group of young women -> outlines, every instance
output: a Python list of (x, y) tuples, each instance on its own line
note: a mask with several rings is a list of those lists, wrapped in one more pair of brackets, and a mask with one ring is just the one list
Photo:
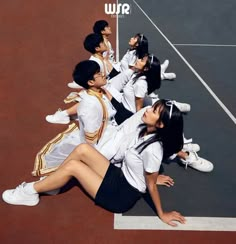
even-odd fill
[[(79, 93), (74, 93), (72, 101), (78, 102), (69, 113), (65, 113), (68, 117), (76, 113), (78, 125), (73, 124), (65, 131), (49, 142), (37, 155), (33, 176), (44, 176), (41, 180), (33, 182), (20, 184), (17, 188), (4, 191), (2, 195), (3, 200), (10, 204), (32, 206), (37, 205), (39, 201), (39, 194), (59, 189), (63, 186), (73, 177), (77, 179), (85, 190), (94, 200), (96, 204), (110, 211), (118, 213), (128, 211), (141, 197), (148, 190), (156, 209), (156, 213), (162, 221), (175, 227), (176, 222), (185, 223), (185, 218), (179, 213), (175, 211), (167, 212), (163, 211), (157, 184), (172, 186), (174, 181), (169, 177), (159, 174), (162, 161), (173, 155), (187, 152), (182, 150), (184, 146), (183, 127), (183, 116), (175, 101), (162, 99), (144, 108), (145, 98), (160, 88), (168, 62), (161, 65), (159, 60), (153, 55), (148, 53), (148, 46), (146, 37), (142, 34), (136, 34), (129, 42), (130, 48), (120, 62), (115, 63), (112, 59), (108, 49), (103, 57), (106, 62), (102, 62), (103, 66), (109, 61), (117, 71), (116, 75), (108, 80), (101, 69), (101, 64), (93, 60), (86, 60), (77, 64), (73, 72), (73, 82), (79, 85), (80, 89)], [(95, 23), (107, 44), (110, 29), (107, 22), (102, 20)], [(208, 161), (201, 161), (209, 171), (213, 170), (213, 165)], [(98, 55), (101, 46), (103, 41), (93, 44)], [(55, 114), (49, 117), (49, 121), (55, 121)]]

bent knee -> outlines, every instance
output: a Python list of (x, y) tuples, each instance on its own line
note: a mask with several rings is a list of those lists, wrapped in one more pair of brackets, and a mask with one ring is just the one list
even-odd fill
[(84, 143), (80, 144), (79, 146), (77, 146), (75, 150), (77, 155), (85, 155), (89, 152), (89, 148), (91, 148), (91, 146), (90, 145), (86, 143)]
[(78, 169), (81, 162), (77, 160), (75, 160), (73, 159), (68, 161), (64, 164), (63, 169), (71, 173), (75, 172), (73, 171)]

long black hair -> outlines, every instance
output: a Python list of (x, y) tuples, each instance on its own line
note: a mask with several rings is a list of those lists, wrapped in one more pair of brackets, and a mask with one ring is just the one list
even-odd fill
[[(157, 128), (152, 137), (142, 143), (136, 148), (140, 154), (147, 146), (157, 141), (161, 142), (163, 149), (163, 160), (174, 154), (182, 150), (183, 146), (183, 118), (182, 114), (176, 106), (175, 106), (173, 101), (169, 100), (162, 99), (159, 100), (152, 106), (154, 110), (160, 109), (160, 116), (156, 124), (163, 123), (163, 128)], [(140, 124), (141, 130), (139, 136), (143, 136), (147, 130), (147, 126), (144, 124)]]
[(138, 33), (133, 37), (137, 38), (137, 41), (136, 46), (128, 50), (135, 50), (135, 54), (137, 58), (141, 59), (148, 54), (148, 39), (142, 34)]
[(133, 79), (135, 84), (139, 77), (144, 76), (146, 77), (146, 79), (148, 86), (148, 94), (150, 94), (157, 89), (159, 89), (161, 86), (161, 67), (159, 59), (152, 54), (150, 54), (145, 56), (149, 56), (148, 57), (146, 64), (141, 72), (136, 73), (136, 75)]

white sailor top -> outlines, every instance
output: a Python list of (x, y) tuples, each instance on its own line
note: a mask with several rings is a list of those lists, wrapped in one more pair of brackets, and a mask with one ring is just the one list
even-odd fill
[(123, 89), (123, 91), (122, 102), (125, 108), (133, 113), (137, 112), (136, 111), (136, 108), (135, 97), (141, 98), (145, 98), (146, 94), (147, 96), (148, 86), (146, 81), (146, 77), (144, 76), (139, 77), (134, 83), (134, 79), (135, 75), (136, 74), (132, 75), (131, 80), (127, 83)]
[(149, 145), (140, 153), (136, 149), (138, 145), (147, 140), (154, 135), (148, 135), (138, 139), (139, 130), (134, 133), (134, 139), (127, 148), (122, 165), (122, 170), (126, 179), (129, 183), (131, 185), (140, 191), (140, 192), (145, 193), (146, 191), (146, 187), (145, 172), (152, 173), (158, 172), (160, 168), (161, 163), (163, 156), (163, 148), (160, 142), (155, 142)]
[(116, 154), (112, 150), (112, 142), (110, 139), (112, 134), (116, 133), (116, 127), (117, 125), (114, 116), (116, 114), (116, 110), (111, 103), (108, 98), (104, 95), (102, 95), (102, 99), (105, 105), (108, 114), (108, 118), (102, 136), (98, 141), (98, 133), (101, 126), (103, 122), (103, 110), (102, 106), (97, 97), (90, 95), (85, 91), (80, 94), (81, 100), (77, 110), (78, 120), (79, 120), (80, 128), (85, 137), (89, 137), (89, 139), (93, 141), (97, 141), (93, 146), (103, 154), (104, 148), (109, 148), (110, 151), (107, 155), (108, 158)]
[(137, 61), (136, 50), (128, 50), (121, 60), (121, 61), (117, 63), (115, 67), (117, 70), (122, 72), (123, 71), (128, 69), (130, 65), (131, 66), (135, 66), (134, 65), (136, 62)]

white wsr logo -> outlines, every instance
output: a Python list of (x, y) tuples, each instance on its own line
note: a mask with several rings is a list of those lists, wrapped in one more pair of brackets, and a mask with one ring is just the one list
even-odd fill
[(125, 15), (123, 14), (130, 14), (130, 5), (126, 3), (122, 4), (121, 3), (117, 4), (113, 4), (109, 3), (110, 4), (105, 4), (105, 13), (108, 14), (117, 14), (117, 15), (121, 14)]

